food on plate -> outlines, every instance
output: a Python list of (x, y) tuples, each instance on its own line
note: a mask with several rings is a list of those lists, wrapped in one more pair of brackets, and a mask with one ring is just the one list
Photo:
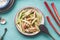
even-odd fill
[(34, 33), (38, 31), (40, 31), (39, 26), (41, 22), (42, 18), (42, 14), (41, 14), (35, 9), (31, 8), (27, 9), (27, 8), (23, 10), (22, 10), (19, 12), (17, 20), (16, 19), (16, 24), (19, 26), (20, 30), (21, 31), (25, 33)]

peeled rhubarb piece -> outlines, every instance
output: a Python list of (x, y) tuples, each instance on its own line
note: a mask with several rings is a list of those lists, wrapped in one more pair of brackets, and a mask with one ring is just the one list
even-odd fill
[(58, 31), (54, 26), (50, 20), (49, 16), (46, 16), (46, 18), (51, 27), (54, 29), (54, 32), (55, 30), (57, 34), (60, 35), (60, 31), (59, 33)]
[(53, 2), (51, 5), (56, 15), (56, 16), (60, 22), (60, 17), (56, 8)]
[(60, 24), (54, 15), (49, 6), (47, 2), (45, 1), (44, 3), (45, 5), (52, 17), (54, 19), (58, 26), (60, 26)]

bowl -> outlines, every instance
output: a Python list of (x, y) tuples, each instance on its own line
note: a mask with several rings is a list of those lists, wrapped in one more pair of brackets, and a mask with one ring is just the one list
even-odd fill
[(0, 9), (1, 9), (7, 6), (8, 5), (10, 0), (0, 0)]
[(14, 20), (16, 27), (20, 33), (22, 33), (24, 35), (30, 36), (38, 34), (40, 31), (36, 31), (36, 32), (30, 34), (22, 32), (20, 29), (21, 29), (19, 25), (16, 24), (16, 22), (20, 12), (23, 10), (27, 9), (31, 9), (29, 8), (37, 10), (42, 16), (42, 21), (41, 19), (40, 25), (43, 24), (44, 24), (44, 17), (42, 13), (38, 8), (32, 7), (26, 7), (24, 8), (17, 13)]
[(7, 11), (13, 6), (15, 0), (9, 0), (4, 6), (0, 8), (0, 13)]

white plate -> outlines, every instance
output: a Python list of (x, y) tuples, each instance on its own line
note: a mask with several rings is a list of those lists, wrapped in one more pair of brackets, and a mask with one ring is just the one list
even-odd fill
[(32, 7), (26, 7), (24, 8), (17, 13), (14, 20), (15, 22), (16, 27), (19, 31), (21, 33), (25, 35), (30, 36), (38, 34), (40, 31), (35, 32), (31, 34), (25, 33), (20, 30), (20, 26), (16, 24), (17, 18), (19, 14), (19, 12), (25, 9), (27, 9), (31, 8), (37, 10), (42, 16), (42, 20), (40, 24), (44, 24), (44, 17), (42, 13), (38, 8)]

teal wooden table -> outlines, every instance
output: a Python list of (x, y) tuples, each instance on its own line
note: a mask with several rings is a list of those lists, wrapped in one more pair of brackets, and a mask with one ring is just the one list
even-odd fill
[[(43, 33), (40, 33), (34, 36), (29, 37), (25, 36), (18, 32), (18, 31), (15, 26), (14, 22), (14, 18), (16, 14), (20, 9), (24, 7), (31, 6), (35, 7), (42, 11), (43, 15), (44, 13), (45, 21), (45, 25), (48, 29), (50, 34), (57, 40), (60, 40), (60, 37), (53, 29), (49, 24), (46, 19), (46, 16), (49, 16), (55, 27), (59, 32), (59, 28), (60, 29), (54, 20), (49, 13), (44, 4), (44, 0), (15, 0), (15, 2), (13, 6), (9, 11), (2, 14), (0, 14), (0, 17), (2, 17), (6, 19), (7, 23), (5, 25), (1, 25), (0, 23), (0, 35), (1, 37), (4, 31), (4, 28), (8, 28), (8, 30), (4, 38), (4, 40), (52, 40), (51, 37), (50, 38), (47, 34)], [(60, 13), (60, 1), (58, 0), (48, 0), (50, 1), (47, 0), (47, 1), (51, 8), (53, 12), (54, 12), (51, 6), (51, 3), (54, 2), (56, 6), (59, 13)]]

